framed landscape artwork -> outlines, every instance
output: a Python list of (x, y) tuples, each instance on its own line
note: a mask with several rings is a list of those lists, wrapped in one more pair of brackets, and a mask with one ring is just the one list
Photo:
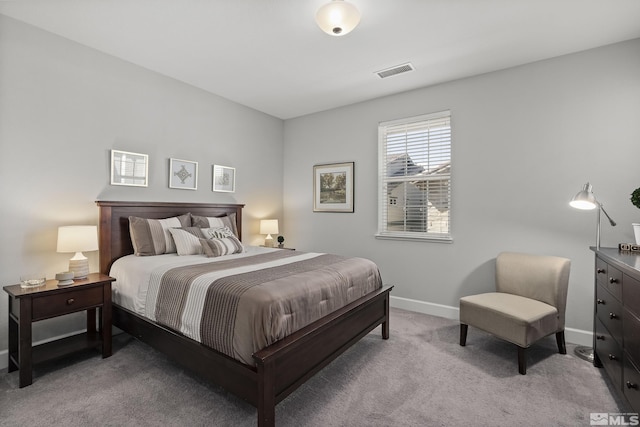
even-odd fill
[(235, 168), (224, 166), (217, 165), (213, 165), (213, 183), (212, 190), (218, 192), (235, 192)]
[(197, 190), (198, 168), (198, 163), (193, 161), (170, 158), (169, 187), (179, 189)]
[(314, 166), (314, 201), (313, 212), (341, 212), (354, 213), (354, 162), (347, 162), (341, 163), (317, 165)]

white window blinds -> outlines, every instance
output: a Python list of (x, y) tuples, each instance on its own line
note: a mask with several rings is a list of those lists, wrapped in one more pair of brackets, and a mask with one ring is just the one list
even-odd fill
[(378, 237), (420, 239), (451, 241), (451, 138), (450, 111), (379, 123), (379, 216)]

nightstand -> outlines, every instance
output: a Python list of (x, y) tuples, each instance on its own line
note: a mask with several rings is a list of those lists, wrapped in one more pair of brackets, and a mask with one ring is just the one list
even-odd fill
[[(103, 359), (112, 355), (111, 328), (112, 319), (111, 302), (111, 284), (115, 279), (101, 273), (92, 273), (85, 279), (76, 279), (73, 284), (63, 287), (57, 287), (58, 280), (49, 280), (42, 286), (31, 289), (22, 288), (18, 285), (10, 285), (3, 288), (9, 295), (9, 351), (8, 372), (19, 370), (19, 388), (32, 384), (32, 368), (34, 364), (62, 356), (75, 351), (88, 348), (101, 348)], [(32, 347), (32, 322), (87, 310), (87, 332)], [(96, 309), (99, 309), (99, 322), (96, 329)]]

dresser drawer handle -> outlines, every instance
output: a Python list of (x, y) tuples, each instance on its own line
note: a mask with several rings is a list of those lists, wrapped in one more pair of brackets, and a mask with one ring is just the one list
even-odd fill
[(630, 389), (638, 389), (638, 384), (632, 383), (629, 381), (627, 381), (626, 384), (627, 388)]
[(610, 354), (608, 354), (609, 361), (610, 360), (618, 360), (617, 356)]
[(618, 279), (611, 277), (609, 279), (609, 283), (614, 284), (614, 283), (618, 283)]
[(72, 305), (75, 301), (75, 299), (73, 298), (71, 298), (66, 301), (67, 305)]
[(603, 341), (605, 340), (605, 336), (603, 335), (596, 335), (596, 339), (599, 340), (603, 340)]
[(604, 305), (606, 305), (606, 302), (605, 301), (601, 299), (598, 299), (596, 300), (597, 304)]
[(597, 271), (598, 274), (602, 274), (605, 273), (605, 270), (601, 268), (598, 268)]
[(611, 319), (615, 319), (619, 317), (614, 313), (609, 313), (609, 318)]

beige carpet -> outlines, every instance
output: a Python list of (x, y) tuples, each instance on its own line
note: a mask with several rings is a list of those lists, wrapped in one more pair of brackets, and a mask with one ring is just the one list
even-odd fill
[[(518, 375), (516, 348), (470, 327), (466, 348), (458, 345), (458, 325), (456, 321), (395, 309), (391, 311), (391, 340), (381, 340), (379, 327), (278, 405), (276, 413), (277, 426), (588, 426), (591, 412), (624, 412), (625, 408), (613, 396), (600, 370), (573, 355), (574, 346), (568, 345), (568, 355), (558, 355), (554, 337), (549, 338), (529, 350), (527, 376)], [(216, 386), (203, 382), (149, 347), (123, 334), (114, 338), (114, 355), (102, 360), (97, 353), (88, 353), (36, 368), (33, 385), (19, 390), (17, 372), (0, 374), (0, 426), (252, 426), (256, 424), (256, 409)]]

